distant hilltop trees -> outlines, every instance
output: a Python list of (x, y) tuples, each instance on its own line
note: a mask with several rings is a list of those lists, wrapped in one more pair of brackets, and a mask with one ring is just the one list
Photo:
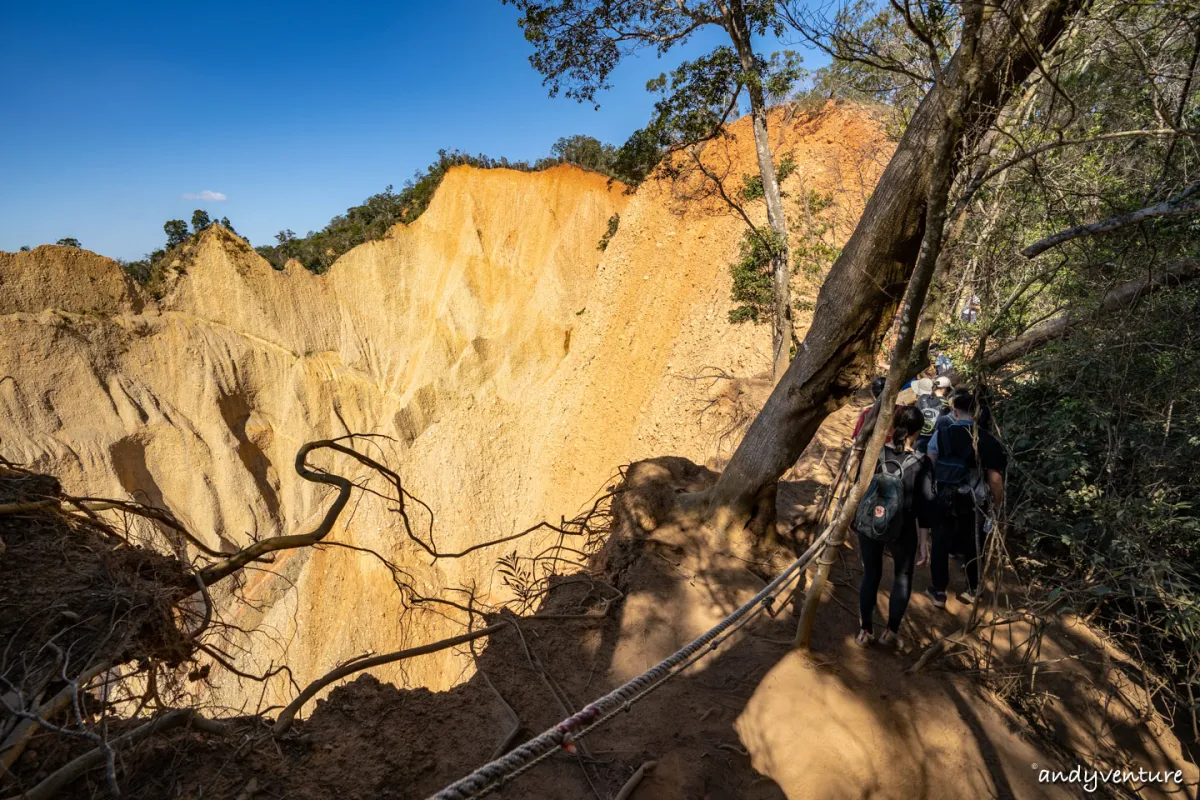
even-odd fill
[(301, 237), (288, 228), (275, 235), (276, 244), (260, 246), (255, 250), (277, 269), (282, 269), (288, 260), (295, 259), (307, 269), (318, 274), (326, 272), (341, 255), (363, 242), (381, 239), (391, 227), (398, 223), (411, 223), (424, 212), (446, 173), (455, 166), (467, 165), (482, 169), (506, 168), (529, 172), (544, 170), (561, 164), (570, 164), (601, 174), (630, 186), (636, 186), (661, 159), (662, 151), (636, 136), (620, 148), (584, 134), (559, 138), (552, 147), (550, 155), (532, 162), (465, 154), (458, 151), (439, 150), (437, 159), (427, 169), (417, 172), (397, 193), (390, 184), (381, 192), (332, 219), (324, 228)]
[[(164, 247), (147, 254), (139, 261), (119, 261), (123, 269), (142, 285), (150, 282), (153, 276), (160, 272), (160, 268), (172, 251), (185, 243), (193, 236), (213, 224), (208, 212), (202, 209), (195, 209), (192, 215), (190, 231), (187, 221), (181, 219), (169, 220), (164, 223), (163, 229), (166, 236)], [(233, 233), (237, 233), (228, 217), (222, 217), (218, 223)]]
[[(530, 162), (440, 150), (437, 159), (425, 169), (418, 171), (397, 193), (390, 184), (381, 192), (332, 219), (323, 229), (300, 236), (288, 228), (275, 235), (275, 244), (258, 246), (255, 250), (278, 270), (291, 259), (295, 259), (312, 272), (325, 273), (341, 255), (363, 242), (381, 239), (395, 223), (412, 223), (424, 212), (446, 173), (455, 166), (467, 165), (482, 169), (511, 169), (528, 172), (540, 171), (565, 163), (604, 175), (631, 187), (641, 182), (663, 156), (663, 149), (639, 131), (619, 148), (590, 136), (577, 135), (559, 138), (550, 149), (550, 155)], [(216, 222), (232, 232), (237, 233), (227, 216), (215, 221), (205, 209), (195, 209), (189, 222), (183, 219), (168, 220), (162, 225), (166, 238), (164, 245), (136, 261), (120, 262), (127, 273), (142, 284), (151, 283), (173, 251)], [(78, 240), (69, 238), (58, 241), (60, 245), (79, 246)]]
[[(73, 237), (65, 237), (56, 241), (55, 245), (68, 247), (81, 248), (82, 246), (79, 240)], [(28, 245), (21, 245), (18, 252), (30, 252), (32, 248)]]

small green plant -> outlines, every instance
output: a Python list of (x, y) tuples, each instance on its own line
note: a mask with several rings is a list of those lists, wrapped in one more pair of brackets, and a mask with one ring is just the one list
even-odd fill
[(527, 567), (517, 552), (513, 552), (497, 559), (497, 570), (502, 577), (502, 583), (511, 590), (516, 597), (520, 600), (523, 608), (527, 608), (534, 598), (538, 583), (533, 574), (531, 568)]
[(799, 217), (791, 226), (795, 234), (791, 243), (794, 270), (810, 279), (819, 280), (840, 254), (841, 250), (829, 244), (827, 239), (833, 231), (833, 223), (821, 214), (835, 204), (832, 194), (806, 190), (798, 200)]
[(774, 233), (764, 226), (754, 231), (744, 231), (740, 244), (740, 258), (730, 265), (733, 282), (731, 296), (736, 305), (729, 313), (730, 323), (752, 322), (759, 325), (772, 319), (774, 296), (771, 263), (778, 241)]
[[(746, 202), (765, 198), (761, 175), (745, 175), (743, 179), (742, 197)], [(783, 155), (776, 169), (776, 180), (780, 183), (794, 173), (797, 167), (793, 154), (790, 152)]]
[(609, 219), (607, 225), (607, 229), (598, 242), (597, 249), (604, 252), (611, 240), (618, 230), (620, 219), (619, 214), (613, 214)]

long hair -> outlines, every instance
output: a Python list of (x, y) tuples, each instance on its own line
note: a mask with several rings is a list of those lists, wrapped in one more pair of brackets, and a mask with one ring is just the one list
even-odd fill
[(920, 431), (924, 422), (923, 413), (914, 405), (906, 405), (899, 408), (894, 415), (891, 442), (893, 448), (901, 449), (907, 439)]

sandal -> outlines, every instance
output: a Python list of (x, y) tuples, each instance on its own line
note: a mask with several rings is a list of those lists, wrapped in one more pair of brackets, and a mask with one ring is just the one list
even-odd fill
[(855, 638), (855, 642), (859, 647), (866, 648), (873, 642), (876, 641), (874, 635), (864, 629), (860, 629)]

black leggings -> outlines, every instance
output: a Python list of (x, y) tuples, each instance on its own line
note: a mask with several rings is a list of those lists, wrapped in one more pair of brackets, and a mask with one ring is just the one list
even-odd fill
[(889, 545), (863, 535), (858, 534), (859, 550), (864, 570), (860, 591), (861, 628), (869, 633), (873, 631), (872, 621), (878, 591), (882, 578), (884, 554), (885, 549), (891, 549), (895, 571), (890, 599), (887, 627), (897, 633), (910, 598), (917, 546), (916, 530), (906, 532), (900, 539)]

